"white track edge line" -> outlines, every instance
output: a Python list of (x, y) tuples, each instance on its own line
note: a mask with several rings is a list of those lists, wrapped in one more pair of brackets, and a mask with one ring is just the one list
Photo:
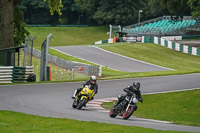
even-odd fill
[(169, 68), (157, 65), (146, 62), (132, 58), (122, 55), (115, 53), (114, 53), (110, 51), (108, 51), (104, 49), (94, 46), (90, 46), (90, 47), (94, 47), (103, 51), (116, 55), (126, 58), (132, 60), (146, 64), (154, 66), (165, 69), (175, 71), (174, 69)]

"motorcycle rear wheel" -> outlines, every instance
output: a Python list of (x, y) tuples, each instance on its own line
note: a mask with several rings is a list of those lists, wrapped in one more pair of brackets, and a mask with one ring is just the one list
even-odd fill
[(130, 116), (131, 118), (131, 114), (132, 115), (134, 111), (134, 107), (133, 106), (129, 106), (128, 110), (125, 112), (124, 111), (123, 118), (123, 119), (127, 120)]
[(80, 101), (77, 107), (77, 109), (81, 109), (83, 106), (84, 105), (86, 104), (86, 98), (82, 98), (84, 99)]

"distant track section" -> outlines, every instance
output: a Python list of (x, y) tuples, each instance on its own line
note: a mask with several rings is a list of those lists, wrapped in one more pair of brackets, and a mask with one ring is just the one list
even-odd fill
[(108, 67), (115, 70), (130, 72), (141, 72), (160, 71), (164, 71), (173, 70), (168, 68), (167, 68), (156, 65), (155, 65), (141, 61), (124, 56), (114, 53), (107, 51), (97, 47), (89, 46), (60, 46), (58, 47), (53, 47), (53, 49), (54, 49), (61, 52), (78, 58), (86, 60), (93, 63)]

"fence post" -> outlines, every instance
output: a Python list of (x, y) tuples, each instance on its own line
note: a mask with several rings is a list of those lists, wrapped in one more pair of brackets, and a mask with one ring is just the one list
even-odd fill
[(41, 47), (41, 58), (40, 62), (41, 60), (40, 67), (40, 81), (47, 81), (47, 73), (48, 59), (48, 54), (49, 44), (49, 40), (52, 35), (52, 33), (50, 33), (47, 37), (45, 41), (43, 43)]
[(99, 70), (99, 74), (98, 74), (101, 78), (102, 74), (102, 65), (100, 65)]
[(72, 80), (74, 80), (74, 68), (72, 68)]

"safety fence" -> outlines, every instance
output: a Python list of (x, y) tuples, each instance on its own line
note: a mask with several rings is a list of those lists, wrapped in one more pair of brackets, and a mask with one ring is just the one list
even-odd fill
[(96, 45), (101, 44), (110, 43), (125, 42), (132, 42), (136, 43), (137, 41), (137, 43), (142, 42), (142, 36), (129, 36), (125, 37), (116, 37), (106, 40), (102, 40), (92, 43)]
[[(85, 75), (93, 75), (100, 76), (101, 74), (101, 70), (100, 66), (91, 65), (82, 63), (74, 62), (75, 61), (70, 61), (59, 58), (56, 56), (54, 56), (50, 54), (48, 54), (48, 62), (54, 65), (67, 69), (71, 71), (74, 70), (76, 72), (82, 72), (80, 69), (79, 71), (75, 68), (80, 68), (84, 66), (84, 69), (83, 70)], [(38, 57), (36, 58), (41, 58), (41, 51), (37, 50), (33, 48), (33, 53), (32, 51), (33, 56)], [(28, 46), (30, 49), (32, 48)]]
[(158, 45), (164, 46), (171, 49), (182, 52), (188, 54), (194, 55), (196, 56), (200, 56), (200, 49), (195, 47), (185, 45), (177, 43), (172, 41), (166, 40), (162, 38), (156, 37), (154, 37), (154, 43), (156, 44), (160, 44)]
[(49, 24), (45, 24), (47, 25), (43, 24), (45, 25), (39, 24), (28, 24), (28, 26), (33, 27), (88, 27), (88, 25), (60, 25), (52, 26)]
[[(164, 37), (160, 38), (158, 37), (142, 36), (143, 37), (136, 37), (136, 41), (134, 42), (150, 43), (153, 43), (158, 44), (162, 46), (164, 46), (171, 49), (182, 52), (188, 54), (194, 55), (196, 56), (200, 56), (200, 49), (195, 47), (190, 46), (177, 43), (173, 41), (167, 40), (167, 38), (169, 39), (170, 37)], [(94, 43), (95, 45), (109, 43), (113, 43), (117, 42), (113, 39), (110, 39), (110, 41), (108, 40), (98, 41)], [(183, 37), (181, 36), (171, 36), (172, 40), (182, 40)], [(119, 42), (124, 42), (126, 41), (122, 40), (123, 38), (120, 37)], [(139, 38), (140, 41), (137, 41), (138, 39)]]
[(13, 68), (13, 66), (6, 66), (2, 67), (1, 65), (0, 70), (0, 83), (12, 83)]

